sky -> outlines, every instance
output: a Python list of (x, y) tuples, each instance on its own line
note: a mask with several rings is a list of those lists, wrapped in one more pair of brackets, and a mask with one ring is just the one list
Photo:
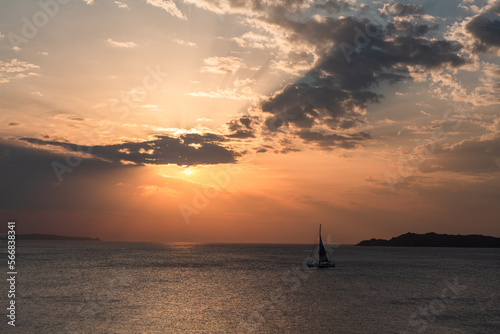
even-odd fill
[(485, 234), (500, 237), (500, 22), (500, 2), (465, 0), (403, 2), (333, 0), (45, 0), (39, 1), (0, 1), (0, 220), (16, 220), (18, 233), (42, 233), (97, 237), (110, 241), (296, 243), (313, 242), (319, 224), (323, 225), (323, 237), (331, 243), (355, 243), (368, 238), (388, 238), (405, 233)]

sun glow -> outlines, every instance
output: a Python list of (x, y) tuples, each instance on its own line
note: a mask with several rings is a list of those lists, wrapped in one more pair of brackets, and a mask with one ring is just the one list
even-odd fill
[(185, 169), (184, 172), (185, 174), (189, 175), (193, 174), (194, 171), (190, 169)]

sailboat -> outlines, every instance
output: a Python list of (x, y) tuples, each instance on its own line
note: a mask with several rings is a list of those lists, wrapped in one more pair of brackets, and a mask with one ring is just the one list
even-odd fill
[[(321, 225), (320, 223), (319, 232), (319, 244), (315, 244), (311, 253), (311, 256), (309, 261), (307, 264), (308, 267), (329, 268), (335, 267), (335, 264), (329, 260), (324, 246), (322, 241), (321, 232)], [(318, 255), (318, 259), (316, 259), (315, 255), (316, 251)]]

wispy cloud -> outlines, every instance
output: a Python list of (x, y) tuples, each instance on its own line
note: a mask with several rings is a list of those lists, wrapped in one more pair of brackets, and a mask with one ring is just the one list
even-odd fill
[(201, 68), (200, 71), (205, 72), (219, 74), (226, 74), (230, 73), (233, 74), (241, 68), (244, 68), (245, 66), (241, 59), (237, 57), (210, 57), (204, 60), (204, 62), (207, 66)]
[(148, 104), (144, 105), (139, 106), (144, 109), (148, 109), (154, 111), (162, 111), (162, 109), (156, 105), (151, 104)]
[(253, 79), (247, 78), (240, 80), (238, 79), (233, 82), (233, 85), (236, 87), (240, 87), (247, 86), (251, 85), (255, 83), (255, 80)]
[(94, 4), (94, 0), (82, 0), (88, 5), (93, 5)]
[(13, 79), (19, 79), (31, 76), (36, 76), (40, 74), (32, 71), (39, 68), (40, 66), (17, 60), (19, 59), (13, 59), (9, 62), (0, 61), (0, 83), (5, 83), (9, 82)]
[(109, 37), (106, 41), (110, 46), (118, 48), (131, 48), (138, 47), (136, 46), (138, 45), (133, 42), (121, 42), (115, 41), (110, 38)]
[(118, 1), (114, 1), (115, 4), (120, 8), (124, 9), (128, 9), (128, 5), (122, 2)]
[(306, 60), (301, 60), (299, 61), (295, 59), (291, 61), (287, 60), (273, 61), (272, 64), (272, 68), (288, 73), (295, 76), (303, 75), (305, 71), (306, 71), (310, 70), (313, 64)]
[(215, 91), (202, 91), (192, 92), (185, 95), (196, 97), (201, 97), (215, 99), (245, 100), (257, 100), (262, 96), (252, 90), (251, 86), (255, 84), (255, 80), (250, 78), (244, 79), (238, 79), (233, 82), (234, 88), (229, 88), (221, 89), (219, 88)]
[(178, 8), (175, 3), (171, 0), (147, 0), (147, 3), (151, 5), (162, 9), (169, 13), (171, 15), (180, 19), (186, 20), (187, 19), (184, 15)]
[(245, 100), (250, 100), (259, 98), (257, 94), (252, 94), (252, 89), (248, 86), (240, 90), (236, 88), (234, 89), (217, 89), (216, 91), (204, 92), (203, 91), (188, 93), (187, 95), (195, 97), (201, 97), (217, 99)]
[(277, 47), (276, 42), (270, 37), (254, 33), (255, 32), (248, 32), (239, 37), (234, 37), (233, 40), (241, 47), (246, 48), (267, 49), (271, 49)]
[(174, 39), (173, 42), (179, 45), (187, 46), (192, 47), (196, 47), (197, 45), (197, 44), (192, 42), (184, 41), (180, 39)]

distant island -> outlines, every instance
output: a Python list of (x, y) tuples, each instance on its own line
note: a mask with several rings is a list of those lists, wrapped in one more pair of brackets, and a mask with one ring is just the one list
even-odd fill
[(59, 241), (102, 241), (98, 238), (82, 237), (76, 237), (66, 236), (47, 234), (19, 234), (17, 235), (16, 236), (16, 240), (28, 240)]
[(406, 247), (463, 247), (486, 248), (500, 248), (500, 238), (480, 235), (454, 235), (431, 233), (421, 234), (408, 233), (389, 239), (391, 240), (378, 239), (364, 240), (355, 246), (383, 246)]

